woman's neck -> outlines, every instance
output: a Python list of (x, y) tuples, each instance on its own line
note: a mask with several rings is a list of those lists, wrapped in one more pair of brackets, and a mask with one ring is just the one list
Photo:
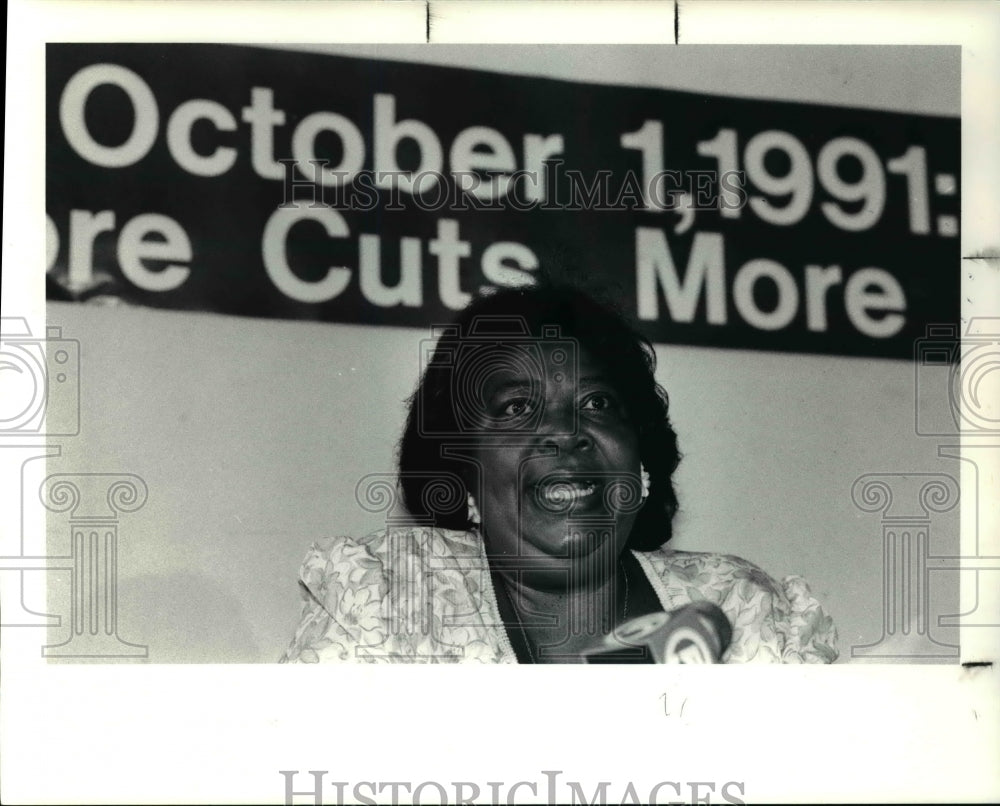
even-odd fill
[(503, 590), (496, 593), (505, 596), (508, 613), (502, 613), (508, 630), (525, 645), (529, 660), (536, 663), (555, 662), (582, 662), (582, 651), (601, 647), (615, 628), (629, 618), (630, 571), (621, 560), (616, 566), (615, 573), (596, 586), (572, 589), (532, 586), (528, 575), (512, 571), (500, 571), (496, 576)]

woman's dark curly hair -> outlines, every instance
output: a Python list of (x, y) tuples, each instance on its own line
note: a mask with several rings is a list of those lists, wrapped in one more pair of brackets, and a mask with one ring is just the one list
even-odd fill
[[(475, 434), (464, 433), (461, 407), (467, 379), (456, 377), (455, 359), (460, 349), (487, 336), (493, 343), (504, 340), (506, 333), (520, 341), (551, 338), (556, 327), (559, 339), (572, 339), (603, 367), (610, 382), (622, 398), (638, 439), (641, 460), (650, 475), (650, 493), (638, 514), (626, 547), (644, 552), (658, 548), (672, 537), (672, 519), (678, 507), (672, 476), (680, 460), (676, 435), (669, 421), (667, 393), (654, 379), (656, 356), (649, 342), (635, 331), (620, 313), (576, 288), (545, 281), (533, 286), (500, 290), (474, 300), (440, 336), (414, 394), (408, 399), (408, 418), (399, 446), (399, 482), (408, 512), (441, 528), (468, 530), (472, 525), (468, 522), (465, 490), (471, 489), (468, 463), (448, 456), (448, 451)], [(456, 489), (449, 495), (441, 495), (450, 482)]]

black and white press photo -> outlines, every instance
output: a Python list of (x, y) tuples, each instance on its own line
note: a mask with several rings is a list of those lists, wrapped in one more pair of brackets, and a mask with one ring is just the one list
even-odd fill
[[(518, 47), (442, 48), (432, 65), (415, 49), (369, 48), (362, 54), (221, 45), (51, 44), (47, 47), (47, 289), (50, 319), (78, 341), (80, 464), (118, 466), (147, 500), (134, 513), (121, 511), (114, 545), (68, 545), (79, 510), (48, 500), (50, 553), (84, 552), (83, 565), (115, 558), (114, 611), (93, 612), (76, 586), (102, 582), (75, 577), (49, 596), (83, 597), (74, 617), (101, 622), (97, 637), (52, 629), (50, 656), (135, 654), (138, 643), (150, 662), (397, 661), (569, 662), (604, 652), (649, 661), (658, 653), (615, 632), (646, 634), (669, 614), (698, 603), (710, 613), (691, 615), (720, 661), (957, 662), (958, 570), (958, 452), (937, 449), (962, 433), (948, 376), (959, 353), (959, 253), (960, 145), (958, 48), (905, 48), (891, 58), (874, 48), (554, 48), (542, 56)], [(923, 91), (892, 100), (881, 71), (889, 64), (907, 86), (923, 70)], [(766, 97), (739, 79), (754, 64), (778, 80)], [(868, 68), (835, 105), (825, 93), (830, 84)]]
[[(18, 61), (34, 76), (17, 118), (35, 127), (6, 152), (5, 266), (9, 268), (0, 339), (4, 656), (24, 674), (6, 724), (35, 724), (16, 754), (13, 801), (58, 801), (75, 775), (83, 800), (295, 803), (714, 802), (912, 799), (920, 793), (975, 800), (1000, 788), (987, 759), (996, 746), (995, 649), (1000, 606), (994, 481), (1000, 440), (995, 204), (988, 191), (998, 177), (991, 52), (957, 19), (931, 34), (836, 35), (836, 43), (707, 31), (708, 3), (648, 4), (670, 8), (664, 33), (627, 43), (460, 41), (457, 4), (379, 4), (378, 15), (419, 22), (414, 36), (335, 35), (331, 5), (246, 8), (274, 29), (224, 33), (216, 9), (153, 34), (120, 10), (121, 30), (27, 34)], [(58, 762), (67, 770), (33, 795), (26, 786)], [(153, 760), (168, 782), (145, 789)], [(97, 748), (118, 766), (106, 775)]]

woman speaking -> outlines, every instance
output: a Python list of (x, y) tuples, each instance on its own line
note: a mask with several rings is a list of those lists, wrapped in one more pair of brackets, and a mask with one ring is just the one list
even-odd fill
[[(665, 392), (654, 379), (655, 353), (622, 316), (576, 289), (546, 284), (495, 292), (474, 301), (439, 337), (426, 359), (399, 447), (398, 487), (408, 514), (365, 538), (337, 537), (317, 542), (306, 557), (299, 578), (304, 601), (301, 623), (282, 661), (554, 663), (567, 662), (832, 662), (836, 657), (836, 629), (802, 580), (792, 576), (779, 583), (749, 562), (734, 556), (667, 550), (678, 502), (671, 479), (680, 459)], [(378, 491), (359, 484), (359, 501)]]

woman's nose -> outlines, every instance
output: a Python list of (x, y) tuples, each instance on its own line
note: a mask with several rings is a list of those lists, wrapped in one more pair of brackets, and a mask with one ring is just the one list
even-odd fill
[(591, 448), (594, 443), (583, 428), (577, 411), (574, 406), (552, 405), (545, 408), (539, 421), (537, 434), (542, 445), (556, 446), (564, 450), (583, 450)]

